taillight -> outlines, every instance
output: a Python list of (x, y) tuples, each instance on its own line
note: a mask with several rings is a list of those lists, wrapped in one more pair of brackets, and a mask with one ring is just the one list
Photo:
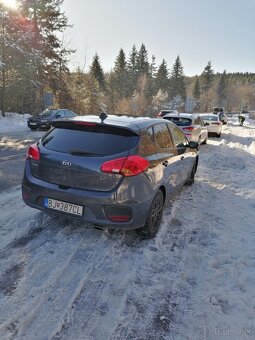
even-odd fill
[(39, 160), (40, 158), (40, 152), (38, 147), (36, 143), (34, 144), (32, 144), (29, 148), (26, 154), (26, 159), (28, 159)]
[(188, 131), (192, 131), (196, 128), (192, 127), (185, 127), (181, 129), (184, 129), (182, 130)]
[(107, 173), (117, 173), (127, 177), (137, 175), (145, 171), (149, 166), (149, 161), (139, 156), (133, 155), (134, 156), (130, 156), (109, 161), (103, 163), (101, 167), (101, 171)]

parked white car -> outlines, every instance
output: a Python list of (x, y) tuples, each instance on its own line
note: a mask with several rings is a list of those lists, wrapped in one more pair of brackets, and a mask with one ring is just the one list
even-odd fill
[(214, 113), (209, 114), (205, 113), (201, 113), (203, 114), (200, 114), (201, 119), (203, 120), (206, 128), (207, 128), (209, 136), (210, 135), (215, 135), (219, 138), (221, 135), (222, 127), (222, 123), (218, 114), (212, 114)]
[(166, 114), (171, 113), (178, 113), (178, 111), (173, 109), (172, 110), (168, 109), (165, 109), (161, 111), (157, 114), (157, 118), (163, 118)]
[(208, 131), (204, 124), (203, 120), (200, 118), (198, 114), (180, 113), (176, 114), (172, 113), (168, 113), (162, 118), (169, 120), (174, 123), (182, 130), (189, 141), (193, 141), (198, 143), (199, 144), (205, 144), (207, 143), (208, 135)]

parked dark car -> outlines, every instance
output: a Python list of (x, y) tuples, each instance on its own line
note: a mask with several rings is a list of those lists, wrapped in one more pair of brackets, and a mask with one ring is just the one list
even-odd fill
[(54, 126), (39, 142), (30, 146), (27, 152), (24, 176), (22, 184), (23, 199), (26, 204), (34, 208), (68, 215), (99, 226), (111, 228), (134, 229), (140, 228), (149, 237), (155, 236), (159, 228), (165, 201), (172, 197), (185, 183), (193, 184), (198, 162), (197, 143), (188, 141), (185, 136), (175, 124), (159, 119), (109, 116), (104, 120), (96, 116), (77, 116), (69, 120), (55, 121)]
[(47, 109), (39, 114), (39, 115), (29, 118), (27, 122), (28, 127), (33, 130), (40, 128), (41, 129), (48, 129), (52, 126), (52, 122), (57, 119), (60, 119), (72, 117), (76, 116), (77, 115), (73, 112), (69, 110), (65, 109), (53, 109), (51, 110)]

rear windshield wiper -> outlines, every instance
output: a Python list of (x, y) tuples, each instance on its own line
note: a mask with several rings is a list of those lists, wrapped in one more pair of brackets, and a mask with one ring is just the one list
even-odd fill
[(53, 136), (48, 136), (50, 137), (46, 137), (46, 138), (42, 140), (42, 145), (44, 146), (53, 139)]
[(72, 149), (71, 151), (70, 149), (70, 154), (72, 155), (83, 156), (87, 156), (91, 157), (96, 156), (105, 156), (102, 154), (100, 154), (88, 152), (81, 150), (76, 149)]

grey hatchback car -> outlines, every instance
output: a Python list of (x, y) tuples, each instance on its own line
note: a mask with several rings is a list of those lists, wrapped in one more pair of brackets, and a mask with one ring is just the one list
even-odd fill
[(22, 194), (24, 202), (31, 207), (45, 211), (50, 211), (71, 216), (104, 228), (139, 229), (148, 237), (155, 236), (160, 226), (165, 201), (170, 198), (186, 183), (193, 184), (198, 162), (197, 143), (188, 141), (185, 136), (176, 125), (166, 120), (136, 117), (104, 115), (100, 117), (96, 116), (77, 116), (65, 121), (56, 121), (53, 128), (45, 134), (39, 142), (30, 146), (27, 152), (24, 176), (22, 184)]

